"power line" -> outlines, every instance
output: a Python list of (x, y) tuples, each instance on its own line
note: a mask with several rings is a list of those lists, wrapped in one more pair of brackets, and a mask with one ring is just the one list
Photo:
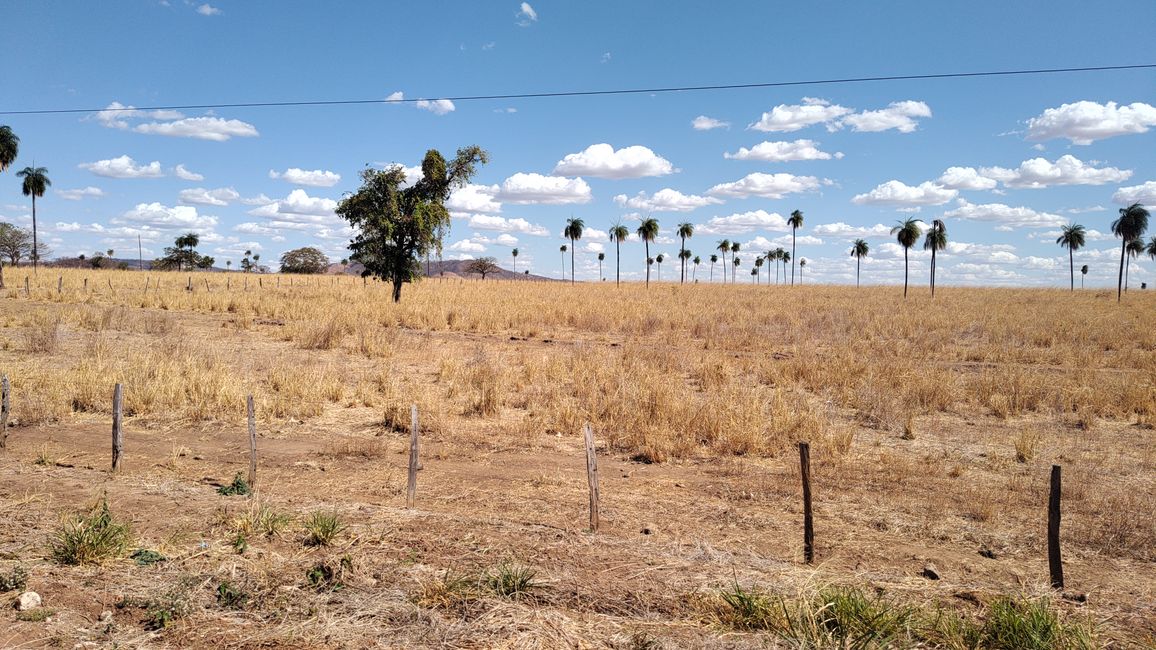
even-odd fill
[[(750, 89), (877, 82), (1034, 75), (1150, 69), (1156, 68), (1154, 64), (986, 71), (840, 78), (736, 84), (570, 91), (455, 96), (434, 98), (457, 102), (497, 100), (577, 97)], [(0, 111), (0, 115), (42, 115), (133, 111), (222, 109), (237, 108), (298, 107), (412, 103), (425, 100), (419, 98), (398, 99), (323, 100), (172, 105), (116, 108), (85, 108), (14, 110)]]

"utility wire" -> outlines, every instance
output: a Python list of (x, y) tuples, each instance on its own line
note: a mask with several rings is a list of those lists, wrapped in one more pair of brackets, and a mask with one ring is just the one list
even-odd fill
[[(473, 101), (577, 97), (731, 90), (895, 81), (1034, 75), (1150, 69), (1156, 68), (1155, 64), (1149, 64), (989, 71), (859, 77), (735, 84), (573, 91), (517, 93), (510, 94), (470, 95), (433, 98), (458, 102)], [(424, 100), (419, 98), (401, 99), (319, 100), (305, 101), (253, 102), (175, 105), (113, 108), (85, 108), (14, 110), (0, 111), (0, 115), (42, 115), (134, 111), (221, 109), (238, 108), (295, 107), (410, 103)]]

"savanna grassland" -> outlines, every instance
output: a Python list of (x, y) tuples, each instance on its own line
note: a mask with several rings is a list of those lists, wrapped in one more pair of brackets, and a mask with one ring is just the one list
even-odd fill
[[(20, 582), (45, 598), (39, 611), (0, 611), (0, 647), (419, 647), (618, 648), (703, 647), (1152, 647), (1156, 631), (1156, 294), (1133, 290), (1117, 305), (1114, 292), (942, 288), (934, 300), (921, 288), (905, 301), (895, 287), (589, 284), (432, 279), (405, 286), (400, 305), (389, 302), (389, 287), (355, 278), (193, 274), (157, 273), (41, 270), (26, 295), (22, 272), (9, 269), (0, 300), (0, 371), (12, 381), (12, 420), (0, 462), (0, 588), (14, 599)], [(1049, 468), (1062, 464), (1066, 594), (1049, 589), (1045, 531)], [(811, 442), (817, 562), (804, 565), (797, 441)], [(589, 533), (582, 428), (592, 424), (601, 457), (602, 530)], [(423, 463), (414, 510), (404, 508), (410, 404), (421, 412)], [(249, 468), (244, 401), (255, 397), (260, 458), (256, 495), (227, 495)], [(124, 384), (125, 454), (121, 471), (109, 472), (112, 388)]]

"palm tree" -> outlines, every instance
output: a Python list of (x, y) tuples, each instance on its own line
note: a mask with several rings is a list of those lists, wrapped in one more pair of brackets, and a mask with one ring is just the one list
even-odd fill
[(512, 272), (516, 273), (516, 260), (519, 254), (519, 248), (513, 248), (511, 252), (513, 260), (512, 261)]
[(734, 268), (732, 272), (732, 284), (736, 281), (738, 269), (741, 263), (741, 258), (739, 258), (732, 253), (732, 264)]
[(860, 286), (860, 267), (861, 259), (869, 254), (869, 245), (865, 240), (860, 238), (855, 240), (852, 245), (850, 255), (856, 259), (856, 287)]
[[(685, 222), (678, 225), (676, 233), (681, 239), (681, 248), (680, 252), (681, 266), (681, 283), (685, 283), (686, 262), (689, 257), (689, 251), (686, 251), (685, 243), (686, 239), (692, 237), (694, 233), (694, 225), (688, 222)], [(683, 256), (684, 251), (687, 255)]]
[(1084, 226), (1077, 224), (1069, 224), (1061, 227), (1061, 235), (1056, 239), (1056, 243), (1069, 250), (1070, 270), (1070, 290), (1074, 292), (1074, 251), (1084, 246), (1086, 233)]
[(935, 287), (936, 257), (937, 251), (945, 249), (947, 244), (947, 236), (945, 224), (941, 219), (934, 219), (925, 239), (924, 246), (924, 250), (930, 250), (932, 254), (930, 282), (931, 288), (931, 295), (934, 299)]
[(1081, 282), (1081, 287), (1083, 290), (1084, 286), (1084, 276), (1086, 276), (1088, 272), (1088, 265), (1084, 264), (1081, 268), (1081, 275), (1082, 273)]
[(709, 280), (713, 283), (713, 269), (714, 265), (718, 262), (719, 258), (717, 254), (712, 254), (709, 259), (711, 263)]
[(572, 261), (571, 269), (572, 285), (575, 281), (575, 274), (574, 253), (576, 246), (576, 241), (581, 239), (584, 227), (584, 223), (582, 218), (572, 218), (567, 219), (567, 224), (564, 230), (564, 235), (571, 240), (571, 249), (570, 249)]
[(226, 260), (225, 265), (226, 263), (227, 272), (231, 270), (232, 261), (230, 260)]
[(1122, 294), (1124, 283), (1125, 258), (1127, 251), (1128, 242), (1142, 237), (1148, 226), (1149, 212), (1139, 203), (1135, 203), (1125, 208), (1119, 209), (1119, 218), (1110, 225), (1114, 235), (1122, 239), (1121, 258), (1118, 282), (1118, 303), (1122, 298)]
[(665, 259), (664, 255), (660, 253), (655, 259), (657, 266), (657, 280), (661, 282), (661, 264)]
[(754, 263), (754, 269), (756, 276), (756, 283), (761, 283), (761, 268), (764, 264), (764, 260), (763, 256), (756, 256)]
[[(784, 274), (783, 276), (785, 282), (785, 269), (786, 251), (782, 247), (778, 247), (773, 251), (775, 258), (776, 262), (783, 262), (784, 266), (783, 270)], [(778, 265), (776, 265), (776, 283), (778, 283)]]
[(730, 252), (731, 244), (728, 239), (723, 239), (717, 243), (716, 249), (722, 253), (721, 261), (722, 259), (723, 283), (726, 284), (726, 275), (727, 253)]
[(656, 219), (649, 217), (642, 221), (636, 231), (637, 235), (644, 241), (647, 262), (646, 275), (646, 286), (649, 286), (650, 267), (649, 244), (657, 238), (659, 231), (659, 225)]
[(784, 285), (786, 282), (786, 266), (792, 261), (792, 256), (790, 252), (783, 250), (779, 255), (779, 256), (783, 263), (783, 279)]
[(14, 163), (18, 155), (19, 143), (19, 139), (8, 125), (0, 125), (0, 172), (4, 171)]
[(899, 221), (891, 230), (891, 234), (896, 235), (897, 240), (904, 250), (905, 269), (904, 282), (904, 298), (907, 298), (908, 280), (908, 252), (911, 247), (915, 245), (922, 233), (922, 231), (916, 219), (909, 218)]
[(629, 237), (629, 229), (620, 222), (616, 222), (609, 230), (609, 234), (610, 240), (614, 242), (616, 246), (616, 286), (620, 285), (620, 244)]
[[(792, 244), (791, 257), (794, 258), (796, 249), (795, 246), (796, 236), (796, 232), (803, 224), (804, 220), (803, 213), (798, 210), (794, 210), (788, 220), (788, 225), (790, 225), (792, 229)], [(791, 284), (794, 285), (794, 265), (792, 265), (792, 275)]]
[(32, 196), (32, 221), (33, 245), (31, 256), (33, 262), (34, 272), (36, 271), (40, 252), (37, 237), (36, 199), (43, 197), (47, 187), (51, 186), (51, 181), (47, 176), (48, 170), (43, 167), (26, 167), (17, 173), (17, 177), (23, 178), (22, 192), (24, 196)]
[[(740, 251), (740, 243), (736, 241), (731, 244), (732, 260), (733, 263), (736, 254)], [(732, 283), (737, 282), (737, 277), (732, 273)], [(737, 269), (737, 263), (736, 266)]]
[(564, 265), (565, 258), (565, 254), (568, 250), (568, 245), (561, 245), (560, 249), (562, 264), (562, 279), (565, 280), (565, 263)]
[(799, 278), (800, 286), (803, 282), (803, 271), (805, 267), (807, 262), (805, 258), (799, 260)]
[(600, 283), (603, 279), (603, 262), (605, 258), (605, 252), (598, 252), (597, 257), (599, 264), (599, 277)]
[(1126, 248), (1129, 261), (1125, 268), (1124, 289), (1125, 293), (1128, 289), (1129, 281), (1129, 272), (1132, 258), (1133, 259), (1144, 253), (1145, 247), (1142, 240), (1138, 238), (1128, 242)]
[(701, 257), (696, 255), (693, 259), (693, 265), (692, 282), (696, 282), (697, 270), (698, 266), (702, 263)]
[(756, 279), (756, 283), (758, 282), (759, 278), (757, 266), (755, 267), (757, 268), (752, 268), (750, 273), (751, 277)]

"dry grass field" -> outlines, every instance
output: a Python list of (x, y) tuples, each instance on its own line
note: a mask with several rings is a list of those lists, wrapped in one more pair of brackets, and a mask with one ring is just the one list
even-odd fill
[[(181, 274), (42, 270), (25, 293), (23, 269), (8, 269), (0, 301), (0, 371), (12, 381), (12, 421), (0, 462), (0, 590), (10, 602), (23, 582), (44, 597), (39, 610), (0, 609), (0, 647), (337, 647), (580, 648), (1155, 647), (1156, 620), (1156, 294), (1134, 290), (1118, 305), (1113, 292), (942, 288), (934, 301), (919, 287), (906, 302), (895, 287), (625, 285), (433, 280), (407, 285), (397, 306), (384, 285), (353, 278), (196, 274)], [(1049, 589), (1046, 550), (1048, 475), (1053, 463), (1063, 466), (1064, 596)], [(804, 564), (797, 441), (811, 442), (817, 561)], [(587, 531), (587, 489), (581, 427), (591, 422), (600, 451), (602, 530)], [(249, 465), (244, 400), (255, 396), (260, 460), (255, 496), (220, 495)], [(423, 443), (415, 509), (404, 508), (410, 404), (420, 408)], [(124, 384), (125, 454), (120, 472), (110, 473), (111, 395), (117, 382)]]

